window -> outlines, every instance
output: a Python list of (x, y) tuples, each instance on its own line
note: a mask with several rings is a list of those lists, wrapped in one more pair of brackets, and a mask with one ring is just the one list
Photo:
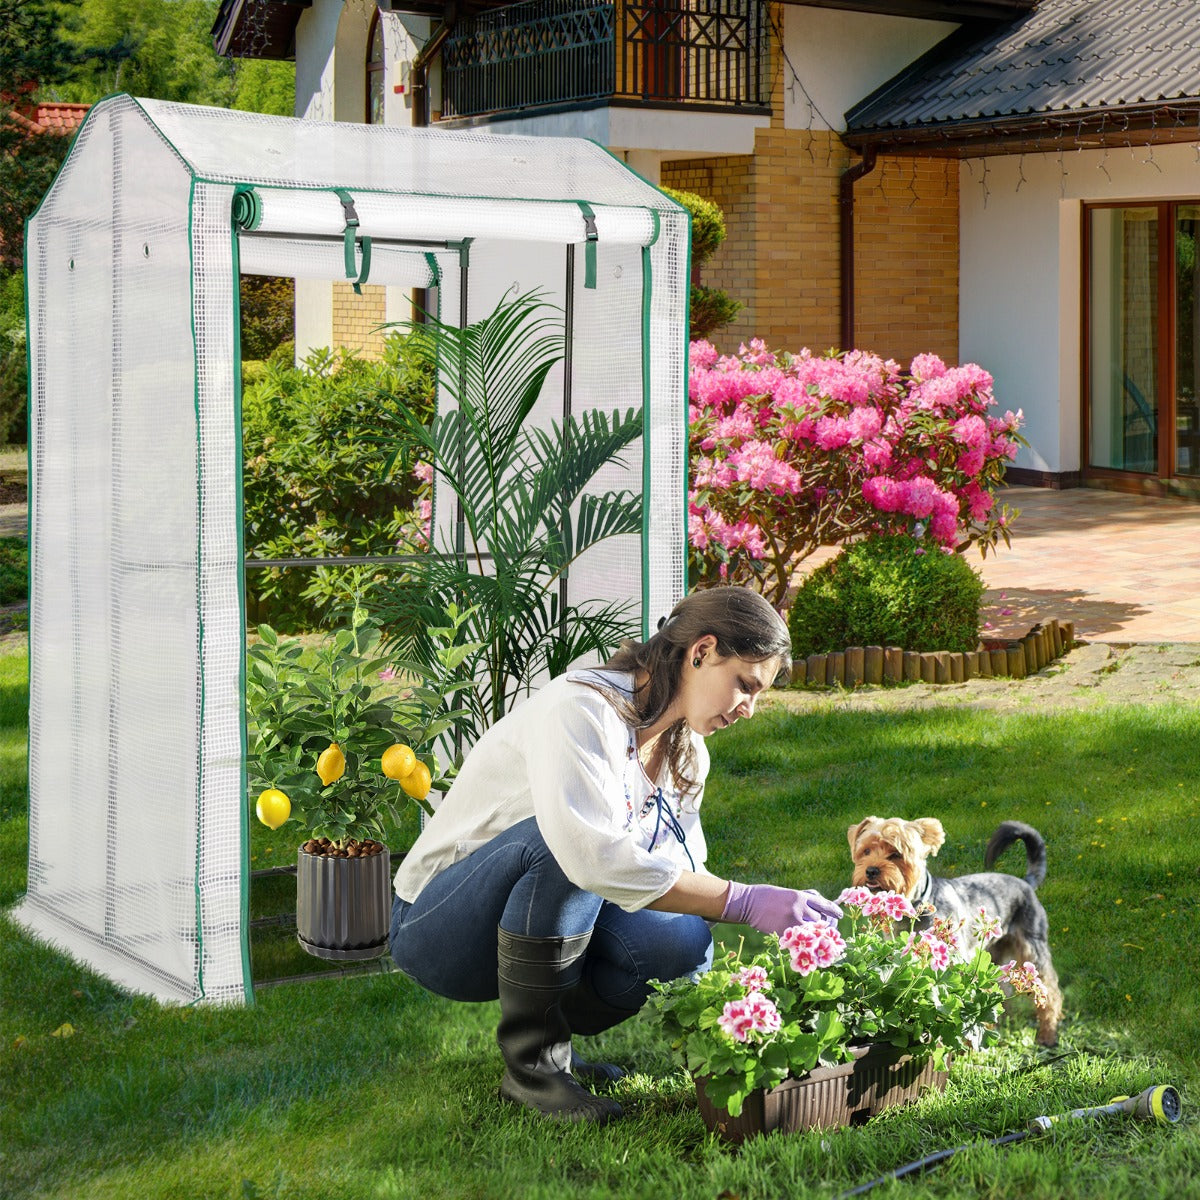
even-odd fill
[(366, 73), (366, 122), (370, 124), (385, 124), (385, 61), (383, 27), (377, 7), (372, 16), (367, 42)]
[(1200, 236), (1200, 202), (1163, 202), (1128, 206), (1089, 206), (1085, 215), (1086, 322), (1084, 451), (1086, 475), (1120, 480), (1136, 474), (1165, 480), (1200, 478), (1200, 274), (1196, 242)]

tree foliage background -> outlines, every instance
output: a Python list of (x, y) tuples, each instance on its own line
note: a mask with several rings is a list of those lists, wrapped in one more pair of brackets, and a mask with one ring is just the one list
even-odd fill
[[(76, 52), (76, 63), (68, 78), (54, 88), (54, 99), (90, 103), (116, 91), (167, 100), (291, 116), (293, 112), (294, 65), (287, 63), (217, 57), (210, 32), (219, 6), (217, 0), (88, 0), (83, 6), (66, 0), (54, 0), (63, 35)], [(0, 0), (2, 6), (15, 0)]]
[(52, 88), (65, 80), (74, 65), (74, 49), (64, 38), (51, 0), (0, 0), (0, 252), (4, 267), (10, 270), (21, 267), (24, 223), (52, 181), (66, 149), (66, 138), (33, 134), (21, 112), (33, 99), (36, 88)]
[(114, 92), (220, 107), (292, 115), (294, 100), (294, 64), (222, 58), (215, 53), (211, 35), (219, 0), (73, 0), (0, 0), (0, 237), (4, 267), (12, 271), (21, 267), (24, 223), (47, 190), (69, 146), (68, 137), (32, 133), (21, 114), (40, 100), (92, 103)]
[[(219, 58), (210, 33), (219, 5), (213, 0), (0, 0), (0, 442), (22, 442), (25, 435), (26, 362), (23, 287), (24, 224), (46, 193), (70, 145), (70, 137), (34, 131), (27, 115), (40, 100), (91, 104), (114, 92), (226, 108), (292, 116), (294, 101), (293, 63)], [(274, 329), (290, 311), (290, 297), (277, 281), (262, 281), (253, 293), (255, 303), (270, 310), (261, 318), (264, 354), (290, 335), (286, 328)]]

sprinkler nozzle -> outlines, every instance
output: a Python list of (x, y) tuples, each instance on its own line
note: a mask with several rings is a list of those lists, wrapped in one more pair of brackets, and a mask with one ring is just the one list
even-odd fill
[(1174, 1124), (1180, 1120), (1182, 1107), (1181, 1099), (1177, 1089), (1169, 1085), (1153, 1085), (1134, 1097), (1117, 1097), (1104, 1106), (1077, 1109), (1067, 1114), (1052, 1116), (1039, 1116), (1030, 1121), (1030, 1133), (1043, 1133), (1049, 1131), (1055, 1123), (1065, 1119), (1093, 1118), (1121, 1114), (1130, 1115), (1140, 1119), (1153, 1120), (1163, 1124)]

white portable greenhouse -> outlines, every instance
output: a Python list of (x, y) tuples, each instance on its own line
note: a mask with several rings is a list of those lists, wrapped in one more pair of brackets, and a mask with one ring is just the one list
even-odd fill
[(686, 343), (689, 236), (688, 214), (602, 149), (586, 141), (309, 122), (119, 96), (92, 108), (59, 174), (28, 226), (31, 565), (30, 836), (28, 892), (15, 914), (23, 925), (124, 986), (176, 1002), (250, 1000), (248, 813), (245, 782), (244, 633), (238, 279), (241, 272), (435, 289), (442, 321), (477, 321), (509, 293), (540, 289), (567, 314), (568, 352), (530, 418), (547, 423), (565, 410), (643, 408), (643, 438), (598, 484), (642, 491), (643, 532), (605, 542), (569, 576), (575, 596), (634, 602), (644, 629), (679, 598), (685, 587)]

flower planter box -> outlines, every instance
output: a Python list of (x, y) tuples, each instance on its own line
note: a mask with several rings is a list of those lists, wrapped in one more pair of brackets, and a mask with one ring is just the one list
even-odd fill
[(931, 1057), (919, 1062), (888, 1044), (855, 1048), (855, 1061), (830, 1068), (818, 1068), (802, 1078), (786, 1080), (772, 1089), (760, 1089), (748, 1095), (740, 1115), (736, 1118), (709, 1102), (705, 1090), (706, 1077), (697, 1077), (696, 1086), (700, 1113), (708, 1129), (726, 1141), (738, 1143), (757, 1134), (833, 1128), (861, 1124), (884, 1109), (916, 1100), (924, 1089), (945, 1090), (948, 1077), (945, 1071), (935, 1071)]
[(386, 849), (367, 857), (339, 858), (311, 854), (300, 847), (297, 866), (297, 931), (300, 944), (308, 953), (326, 960), (353, 961), (380, 957), (387, 949), (390, 923), (392, 888), (390, 857)]

